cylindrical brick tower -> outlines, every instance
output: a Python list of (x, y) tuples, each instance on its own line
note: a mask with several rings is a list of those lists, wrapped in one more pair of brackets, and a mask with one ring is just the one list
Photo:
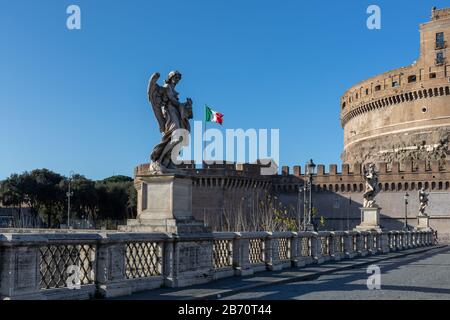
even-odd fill
[(450, 8), (439, 10), (433, 7), (431, 21), (420, 26), (420, 56), (418, 60), (409, 66), (387, 72), (359, 83), (350, 88), (341, 98), (341, 124), (344, 130), (344, 150), (341, 158), (344, 163), (391, 162), (396, 161), (402, 163), (409, 160), (416, 164), (419, 160), (431, 161), (436, 160), (444, 161), (449, 152), (448, 145), (450, 134)]

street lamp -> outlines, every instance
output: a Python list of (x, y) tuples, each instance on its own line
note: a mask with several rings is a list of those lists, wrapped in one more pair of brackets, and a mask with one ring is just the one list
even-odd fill
[(71, 183), (73, 178), (74, 172), (72, 171), (71, 170), (70, 175), (68, 181), (68, 191), (66, 194), (66, 195), (68, 199), (68, 203), (67, 220), (67, 229), (70, 229), (70, 220), (71, 202), (71, 197), (73, 196), (73, 192), (71, 190)]
[(297, 222), (298, 230), (300, 230), (301, 224), (301, 205), (301, 201), (302, 187), (299, 186), (298, 190), (297, 207)]
[(408, 203), (409, 195), (407, 191), (404, 196), (405, 206), (405, 215), (404, 226), (404, 230), (407, 231), (409, 230), (408, 221)]
[[(314, 228), (311, 222), (312, 212), (312, 189), (313, 177), (316, 165), (314, 163), (312, 159), (306, 164), (306, 174), (308, 177), (307, 185), (307, 189), (309, 189), (309, 196), (308, 211), (305, 210), (304, 226), (303, 226), (305, 231), (314, 231)], [(306, 194), (306, 189), (305, 191), (305, 196)]]

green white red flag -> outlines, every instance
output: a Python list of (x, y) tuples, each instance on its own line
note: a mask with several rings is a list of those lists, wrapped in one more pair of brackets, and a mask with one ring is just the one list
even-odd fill
[(219, 124), (222, 125), (223, 121), (223, 114), (211, 109), (210, 107), (206, 106), (205, 113), (205, 121), (208, 122), (214, 122)]

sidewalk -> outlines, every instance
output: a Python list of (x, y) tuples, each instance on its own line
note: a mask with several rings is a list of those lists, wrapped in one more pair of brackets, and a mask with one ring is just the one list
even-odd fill
[(312, 280), (317, 278), (323, 275), (373, 264), (381, 261), (398, 258), (410, 255), (434, 250), (437, 252), (447, 249), (447, 245), (437, 245), (433, 247), (428, 247), (411, 249), (399, 252), (363, 257), (350, 260), (345, 260), (317, 265), (311, 265), (299, 268), (291, 268), (276, 272), (267, 271), (256, 273), (255, 275), (247, 277), (232, 277), (218, 280), (210, 283), (183, 288), (164, 288), (141, 292), (129, 296), (114, 298), (114, 300), (195, 300), (218, 299), (244, 291), (261, 287), (292, 282)]

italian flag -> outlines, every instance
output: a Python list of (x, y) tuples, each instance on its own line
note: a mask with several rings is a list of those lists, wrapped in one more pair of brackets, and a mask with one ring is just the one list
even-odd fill
[(223, 114), (213, 110), (207, 106), (206, 105), (205, 114), (206, 122), (214, 122), (219, 124), (222, 125), (223, 121)]

